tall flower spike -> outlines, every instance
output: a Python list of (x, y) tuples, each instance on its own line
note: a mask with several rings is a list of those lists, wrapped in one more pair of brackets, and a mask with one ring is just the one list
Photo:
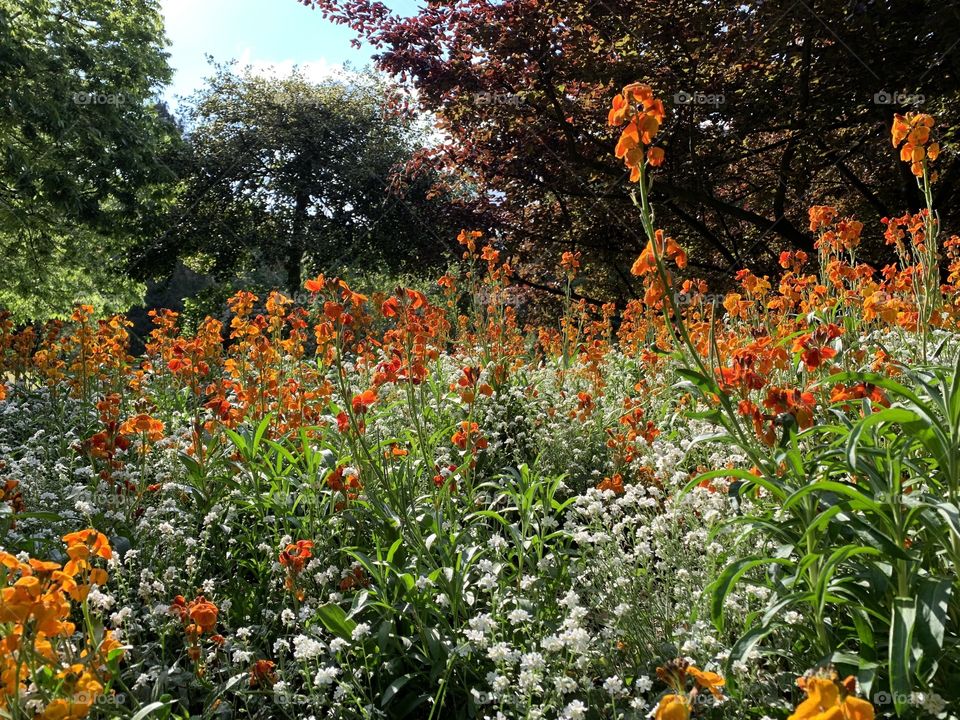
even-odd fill
[[(918, 177), (922, 177), (926, 167), (938, 157), (940, 148), (936, 142), (931, 142), (932, 138), (931, 130), (935, 124), (934, 118), (928, 114), (910, 112), (905, 115), (895, 114), (891, 130), (891, 137), (893, 148), (900, 147), (900, 157), (903, 162), (910, 163), (912, 173)], [(936, 180), (934, 175), (930, 180)]]
[(653, 141), (666, 114), (662, 102), (654, 97), (652, 89), (648, 86), (636, 82), (624, 87), (622, 91), (614, 97), (608, 116), (608, 124), (615, 127), (627, 124), (622, 131), (615, 150), (616, 157), (623, 159), (626, 166), (631, 171), (630, 182), (639, 182), (645, 163), (655, 167), (662, 164), (664, 159), (664, 150), (652, 147)]

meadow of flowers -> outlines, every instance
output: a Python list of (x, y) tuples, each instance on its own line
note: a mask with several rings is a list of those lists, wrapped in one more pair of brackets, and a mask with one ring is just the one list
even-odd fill
[(938, 149), (929, 115), (896, 116), (891, 134), (929, 202), (925, 211), (883, 221), (900, 263), (879, 270), (856, 260), (863, 224), (824, 205), (809, 209), (819, 255), (784, 252), (779, 279), (740, 273), (735, 291), (715, 296), (703, 281), (677, 278), (686, 254), (656, 223), (649, 197), (663, 107), (647, 86), (630, 85), (614, 99), (609, 124), (625, 128), (615, 151), (630, 170), (648, 246), (632, 267), (646, 294), (623, 309), (579, 302), (572, 289), (585, 257), (565, 252), (557, 266), (567, 292), (559, 324), (532, 328), (519, 322), (509, 265), (479, 231), (462, 232), (463, 263), (426, 293), (404, 287), (361, 295), (341, 279), (318, 277), (305, 283), (305, 302), (241, 292), (230, 300), (228, 321), (208, 318), (188, 333), (173, 312), (159, 310), (143, 356), (130, 356), (127, 320), (78, 307), (69, 321), (22, 329), (0, 323), (0, 550), (0, 716), (14, 718), (151, 717), (362, 718), (792, 718), (955, 717), (958, 663), (960, 516), (960, 238), (940, 239), (930, 191)]

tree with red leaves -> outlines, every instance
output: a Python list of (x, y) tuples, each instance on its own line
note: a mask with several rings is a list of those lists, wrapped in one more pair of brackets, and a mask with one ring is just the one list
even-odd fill
[[(653, 185), (661, 223), (691, 249), (691, 268), (720, 280), (745, 264), (759, 270), (774, 266), (781, 249), (813, 249), (804, 219), (809, 204), (828, 201), (869, 220), (921, 204), (914, 181), (903, 170), (887, 140), (892, 112), (917, 105), (939, 117), (941, 127), (957, 124), (960, 69), (960, 12), (951, 4), (899, 1), (708, 3), (679, 0), (454, 0), (428, 2), (414, 17), (398, 17), (377, 0), (302, 0), (332, 21), (349, 25), (378, 49), (378, 68), (413, 84), (421, 109), (434, 114), (448, 141), (419, 155), (418, 162), (441, 164), (467, 172), (472, 191), (462, 202), (515, 253), (529, 280), (542, 282), (562, 249), (581, 249), (594, 280), (604, 280), (607, 297), (626, 298), (638, 292), (627, 270), (643, 246), (623, 167), (612, 155), (616, 132), (605, 125), (610, 99), (625, 83), (642, 81), (668, 100), (665, 140), (666, 158)], [(943, 164), (938, 188), (945, 226), (957, 226), (959, 204), (944, 202), (957, 192), (960, 166), (953, 156)], [(873, 221), (865, 232), (867, 258), (884, 261), (880, 224)]]

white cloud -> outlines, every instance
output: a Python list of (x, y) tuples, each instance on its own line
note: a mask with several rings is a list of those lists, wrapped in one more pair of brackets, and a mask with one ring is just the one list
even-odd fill
[(319, 82), (333, 78), (340, 78), (357, 74), (346, 69), (343, 65), (331, 63), (324, 58), (305, 61), (296, 61), (292, 59), (276, 60), (250, 59), (250, 48), (245, 48), (243, 53), (239, 59), (239, 68), (249, 67), (254, 74), (262, 76), (279, 78), (289, 76), (295, 68), (299, 69), (306, 79), (312, 82)]

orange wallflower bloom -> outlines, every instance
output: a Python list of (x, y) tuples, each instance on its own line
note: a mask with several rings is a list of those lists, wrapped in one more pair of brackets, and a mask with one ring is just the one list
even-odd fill
[(840, 683), (834, 671), (821, 671), (811, 676), (798, 679), (798, 684), (806, 694), (806, 699), (801, 702), (787, 720), (873, 720), (875, 713), (871, 702), (855, 697), (856, 681), (852, 676)]
[(143, 437), (150, 441), (154, 442), (163, 439), (164, 435), (165, 427), (163, 422), (147, 414), (141, 413), (124, 422), (119, 429), (120, 434), (128, 437), (139, 436)]
[(922, 177), (927, 165), (927, 161), (934, 161), (939, 154), (939, 146), (935, 143), (930, 144), (931, 136), (931, 128), (936, 124), (932, 115), (912, 112), (905, 115), (895, 114), (891, 130), (891, 138), (893, 147), (900, 147), (900, 159), (911, 164), (911, 172), (918, 177)]
[(250, 670), (250, 679), (249, 683), (251, 688), (271, 688), (276, 683), (277, 679), (274, 662), (266, 659), (262, 659), (255, 662)]
[(313, 556), (311, 550), (314, 544), (312, 540), (299, 540), (295, 543), (290, 544), (279, 554), (279, 560), (280, 564), (294, 574), (298, 574), (302, 571), (306, 561)]
[(653, 166), (661, 165), (664, 158), (663, 149), (650, 147), (665, 117), (665, 112), (662, 102), (654, 97), (652, 89), (648, 86), (637, 82), (624, 87), (621, 93), (614, 97), (608, 116), (608, 125), (616, 127), (626, 124), (616, 145), (615, 154), (617, 158), (622, 158), (627, 168), (631, 169), (630, 182), (637, 182), (642, 174), (642, 169), (645, 162)]
[(360, 394), (353, 397), (351, 405), (354, 414), (359, 415), (365, 414), (374, 405), (378, 398), (376, 391), (369, 389), (364, 391)]

